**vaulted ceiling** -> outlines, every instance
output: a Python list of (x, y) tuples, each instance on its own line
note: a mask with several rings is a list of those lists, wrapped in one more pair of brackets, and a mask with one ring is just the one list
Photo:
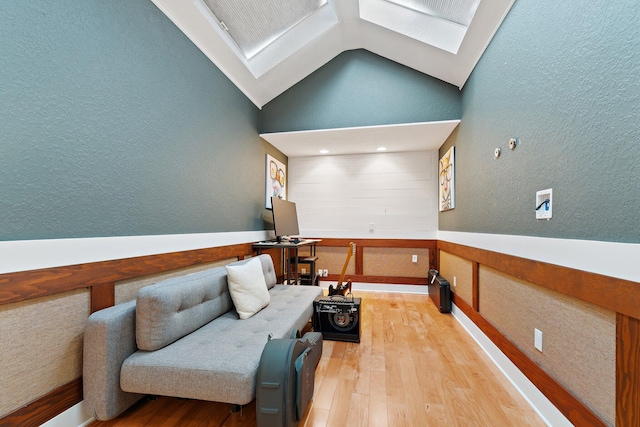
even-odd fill
[(346, 50), (364, 49), (461, 88), (464, 84), (515, 0), (152, 0), (217, 67), (259, 108)]

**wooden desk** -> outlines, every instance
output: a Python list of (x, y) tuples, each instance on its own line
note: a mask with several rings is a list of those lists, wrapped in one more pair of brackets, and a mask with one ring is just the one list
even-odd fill
[[(283, 284), (301, 284), (300, 276), (298, 270), (299, 264), (308, 264), (310, 269), (309, 279), (311, 285), (317, 285), (318, 280), (317, 273), (315, 266), (315, 262), (317, 261), (316, 248), (317, 243), (321, 241), (320, 239), (302, 239), (297, 243), (290, 241), (284, 241), (280, 242), (274, 241), (267, 241), (254, 243), (253, 247), (260, 255), (264, 249), (280, 248), (282, 250), (283, 270)], [(309, 256), (301, 256), (299, 250), (303, 247), (308, 247), (309, 251)]]

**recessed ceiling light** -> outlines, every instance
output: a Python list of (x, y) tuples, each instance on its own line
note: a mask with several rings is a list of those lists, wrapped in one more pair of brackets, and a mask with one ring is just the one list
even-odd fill
[(329, 152), (329, 151), (325, 149), (321, 149), (320, 151), (319, 149), (319, 153), (324, 154), (328, 154)]
[(375, 150), (382, 152), (380, 151), (385, 151), (388, 149), (385, 147), (379, 147)]

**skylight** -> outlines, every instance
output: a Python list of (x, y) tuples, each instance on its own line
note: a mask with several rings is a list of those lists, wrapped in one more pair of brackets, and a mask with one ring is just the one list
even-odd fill
[(458, 52), (473, 17), (481, 0), (359, 0), (360, 18), (395, 32), (454, 54)]
[[(515, 0), (203, 0), (151, 0), (224, 74), (260, 108), (268, 102), (330, 61), (342, 52), (355, 49), (363, 49), (462, 88)], [(466, 12), (457, 9), (462, 4), (467, 4)]]
[(208, 9), (212, 12), (222, 27), (243, 53), (247, 60), (252, 58), (326, 4), (328, 0), (271, 1), (267, 2), (251, 0), (203, 0)]
[(407, 8), (419, 12), (459, 24), (468, 28), (481, 0), (385, 0), (387, 1)]

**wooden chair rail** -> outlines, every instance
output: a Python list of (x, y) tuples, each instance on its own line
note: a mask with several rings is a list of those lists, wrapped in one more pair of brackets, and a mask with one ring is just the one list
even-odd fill
[(617, 313), (616, 356), (616, 426), (640, 426), (640, 320)]
[(0, 275), (0, 305), (61, 293), (80, 288), (113, 283), (118, 281), (219, 260), (236, 257), (240, 258), (253, 252), (251, 243), (242, 244), (211, 248), (161, 254), (67, 266), (58, 267), (4, 274)]
[(360, 247), (374, 247), (397, 248), (422, 248), (435, 249), (437, 244), (437, 240), (413, 239), (366, 239), (358, 238), (354, 239), (342, 238), (317, 238), (322, 240), (316, 245), (320, 246), (341, 247), (341, 246), (348, 247), (350, 242), (354, 242), (357, 248)]
[[(408, 284), (426, 284), (426, 279), (427, 273), (425, 270), (425, 278), (378, 276), (370, 276), (364, 275), (364, 248), (410, 248), (429, 249), (429, 268), (436, 268), (437, 264), (437, 240), (397, 239), (355, 239), (333, 238), (322, 238), (318, 245), (324, 247), (343, 247), (347, 248), (351, 242), (356, 243), (355, 274), (347, 276), (354, 281), (377, 283)], [(338, 280), (338, 276), (329, 275), (327, 280)]]
[[(376, 276), (356, 274), (347, 274), (345, 279), (350, 279), (354, 282), (373, 283), (397, 284), (418, 285), (427, 285), (427, 278), (409, 277)], [(336, 281), (340, 278), (338, 274), (329, 274), (328, 276), (322, 278), (323, 280)]]
[(438, 249), (494, 269), (521, 279), (611, 310), (640, 320), (640, 287), (639, 283), (538, 261), (442, 241), (438, 241)]

